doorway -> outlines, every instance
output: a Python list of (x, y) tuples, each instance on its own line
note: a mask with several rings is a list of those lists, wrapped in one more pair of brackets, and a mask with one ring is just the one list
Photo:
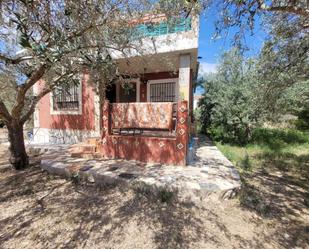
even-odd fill
[(121, 103), (125, 103), (136, 102), (137, 100), (137, 96), (136, 98), (137, 92), (136, 94), (137, 89), (137, 85), (136, 82), (130, 82), (123, 85), (120, 85), (119, 90), (119, 102)]

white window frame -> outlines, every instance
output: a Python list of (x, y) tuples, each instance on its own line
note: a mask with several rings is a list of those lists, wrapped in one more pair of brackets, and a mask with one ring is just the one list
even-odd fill
[(82, 97), (83, 83), (82, 76), (80, 75), (76, 78), (80, 80), (79, 89), (79, 97), (78, 95), (79, 106), (78, 110), (54, 110), (53, 99), (53, 91), (50, 92), (50, 114), (53, 115), (82, 115), (82, 105), (83, 105), (82, 101)]
[(166, 79), (150, 80), (147, 83), (147, 102), (150, 102), (150, 87), (152, 84), (169, 83), (175, 83), (175, 102), (177, 102), (179, 98), (179, 79), (177, 78), (170, 78)]

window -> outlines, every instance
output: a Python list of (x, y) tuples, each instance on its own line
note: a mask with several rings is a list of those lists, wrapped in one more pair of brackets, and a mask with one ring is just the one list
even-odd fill
[(176, 102), (178, 97), (177, 90), (177, 85), (175, 81), (165, 81), (157, 82), (153, 81), (155, 82), (149, 82), (148, 101), (153, 102)]
[(81, 85), (79, 85), (73, 84), (75, 85), (66, 86), (54, 90), (51, 97), (52, 101), (52, 114), (81, 114)]

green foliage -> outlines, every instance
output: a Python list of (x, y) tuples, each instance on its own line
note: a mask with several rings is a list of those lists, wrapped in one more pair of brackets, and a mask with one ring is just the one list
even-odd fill
[(245, 155), (246, 156), (242, 159), (240, 163), (241, 163), (241, 167), (242, 167), (244, 171), (248, 171), (250, 170), (252, 166), (248, 152), (246, 150)]
[[(299, 49), (295, 48), (296, 56), (287, 56), (291, 52), (291, 48), (285, 48), (282, 44), (280, 54), (277, 50), (279, 45), (274, 48), (274, 43), (270, 44), (266, 43), (259, 57), (255, 59), (245, 59), (238, 49), (232, 49), (230, 52), (223, 54), (217, 74), (207, 75), (206, 80), (204, 85), (205, 93), (199, 104), (200, 108), (199, 119), (201, 123), (202, 131), (208, 133), (215, 140), (229, 143), (242, 144), (248, 143), (251, 138), (253, 128), (261, 126), (264, 122), (269, 121), (273, 123), (278, 123), (283, 119), (299, 119), (294, 123), (297, 128), (305, 130), (308, 129), (309, 111), (309, 86), (306, 74), (307, 63), (303, 56), (303, 48)], [(301, 56), (299, 61), (297, 61), (297, 55)], [(277, 142), (273, 141), (274, 146)]]
[(245, 61), (238, 50), (234, 49), (228, 53), (224, 54), (219, 68), (219, 72), (206, 81), (205, 86), (206, 92), (200, 102), (200, 119), (202, 126), (202, 130), (211, 135), (215, 140), (219, 140), (225, 142), (232, 142), (240, 144), (246, 143), (250, 137), (251, 129), (256, 125), (258, 118), (261, 114), (255, 107), (254, 99), (251, 82), (252, 80), (253, 74), (250, 69), (251, 61)]
[(243, 146), (229, 144), (215, 143), (220, 150), (239, 170), (241, 174), (245, 174), (251, 171), (261, 170), (267, 172), (267, 171), (278, 170), (298, 175), (299, 183), (300, 185), (307, 184), (306, 179), (309, 179), (309, 132), (296, 131), (291, 129), (255, 129), (252, 133), (252, 139), (247, 145)]
[(166, 189), (161, 189), (158, 194), (159, 200), (163, 203), (170, 203), (173, 199), (175, 196), (174, 192)]
[(274, 129), (256, 128), (252, 133), (252, 137), (251, 142), (260, 144), (269, 145), (273, 148), (272, 144), (281, 144), (281, 147), (284, 147), (284, 145), (291, 144), (299, 144), (308, 142), (309, 144), (309, 133), (307, 132), (301, 132), (296, 130), (290, 129)]
[(297, 115), (298, 119), (295, 121), (295, 125), (298, 129), (303, 130), (309, 130), (309, 103), (307, 103), (303, 108), (298, 111)]
[[(221, 35), (231, 27), (235, 28), (233, 45), (237, 45), (238, 50), (234, 49), (222, 56), (218, 72), (207, 79), (205, 85), (205, 94), (200, 103), (201, 112), (200, 117), (202, 130), (212, 136), (215, 140), (239, 144), (244, 144), (250, 141), (252, 129), (261, 125), (266, 122), (278, 123), (282, 120), (298, 119), (292, 122), (299, 129), (308, 129), (309, 125), (308, 119), (309, 115), (309, 62), (308, 54), (309, 46), (309, 36), (307, 30), (307, 15), (305, 5), (300, 2), (292, 2), (280, 3), (281, 12), (275, 7), (280, 2), (270, 1), (262, 5), (256, 0), (245, 2), (223, 0), (216, 3), (217, 7), (222, 10), (216, 25), (216, 33)], [(258, 57), (250, 60), (243, 57), (244, 47), (241, 41), (248, 29), (254, 31), (255, 15), (261, 15), (262, 22), (268, 33)], [(281, 140), (271, 142), (276, 147), (280, 146)], [(292, 5), (297, 5), (298, 11), (293, 11)]]

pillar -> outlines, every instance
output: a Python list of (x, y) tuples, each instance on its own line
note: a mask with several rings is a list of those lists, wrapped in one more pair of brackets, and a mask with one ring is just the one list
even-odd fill
[(191, 122), (191, 118), (192, 114), (190, 111), (191, 110), (190, 105), (193, 96), (192, 95), (192, 89), (191, 70), (191, 55), (189, 54), (183, 54), (185, 55), (180, 55), (179, 62), (179, 100), (183, 100), (187, 101), (188, 104), (189, 102), (189, 113), (188, 111), (189, 118), (189, 122)]

